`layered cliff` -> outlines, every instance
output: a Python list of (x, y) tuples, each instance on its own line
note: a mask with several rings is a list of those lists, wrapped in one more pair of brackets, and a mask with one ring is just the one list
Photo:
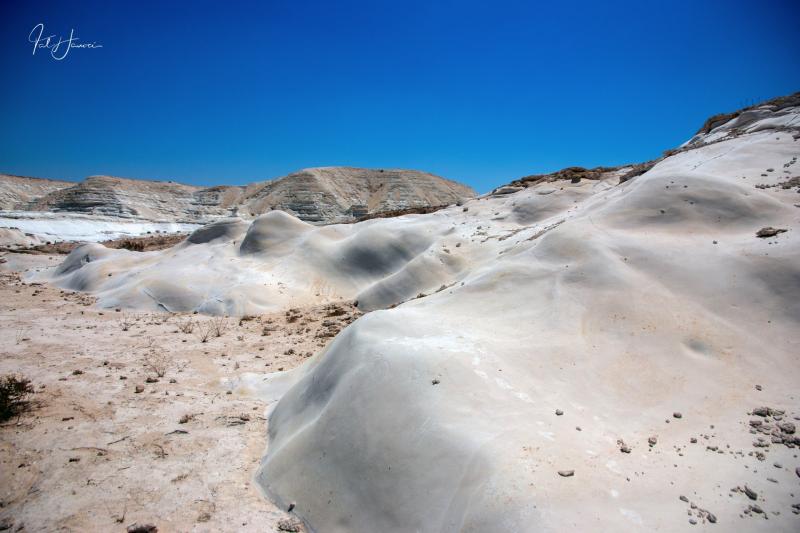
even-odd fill
[(101, 216), (155, 222), (205, 223), (227, 216), (254, 217), (273, 210), (285, 211), (307, 222), (318, 224), (353, 221), (363, 216), (385, 211), (451, 204), (473, 196), (475, 192), (467, 186), (430, 174), (413, 170), (367, 169), (344, 167), (309, 168), (277, 179), (241, 186), (198, 187), (171, 182), (148, 181), (105, 176), (92, 176), (79, 183), (62, 182), (0, 175), (0, 207), (4, 210), (48, 212)]
[(4, 174), (0, 174), (0, 210), (24, 210), (29, 208), (31, 203), (53, 192), (73, 186), (75, 184), (71, 182), (53, 180), (42, 178), (35, 178)]
[(305, 221), (313, 223), (342, 222), (357, 219), (365, 215), (401, 209), (452, 204), (475, 195), (472, 189), (464, 185), (428, 173), (411, 170), (381, 169), (367, 169), (347, 167), (323, 167), (307, 169), (273, 181), (251, 185), (244, 193), (242, 214), (258, 215), (276, 209), (288, 212)]

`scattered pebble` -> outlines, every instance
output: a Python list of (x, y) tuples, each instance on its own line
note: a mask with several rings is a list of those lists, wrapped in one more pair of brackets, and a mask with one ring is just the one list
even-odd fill
[(281, 519), (277, 524), (277, 530), (290, 533), (298, 533), (304, 530), (303, 529), (302, 523), (299, 519), (291, 517), (293, 518), (287, 518)]
[(756, 232), (756, 236), (760, 238), (766, 238), (775, 236), (781, 233), (787, 232), (789, 230), (782, 228), (764, 227)]
[(157, 533), (158, 529), (155, 525), (151, 524), (142, 524), (134, 523), (126, 528), (127, 533)]

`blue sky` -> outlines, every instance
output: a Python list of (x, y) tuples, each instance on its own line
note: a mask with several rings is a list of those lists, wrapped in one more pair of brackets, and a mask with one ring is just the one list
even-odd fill
[[(0, 172), (67, 179), (103, 174), (201, 184), (239, 184), (276, 177), (305, 167), (339, 165), (422, 169), (467, 183), (482, 192), (519, 176), (572, 166), (612, 165), (651, 159), (689, 138), (708, 116), (800, 89), (800, 44), (796, 33), (800, 3), (792, 1), (558, 2), (451, 1), (277, 2), (28, 2), (0, 0), (0, 118)], [(103, 44), (101, 49), (74, 49), (60, 62), (40, 48), (34, 56), (29, 34), (37, 23), (44, 23), (44, 35), (55, 34)]]

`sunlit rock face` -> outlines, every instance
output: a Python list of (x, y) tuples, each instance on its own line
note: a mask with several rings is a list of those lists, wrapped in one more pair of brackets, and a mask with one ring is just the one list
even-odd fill
[[(100, 306), (142, 309), (194, 310), (215, 314), (252, 314), (313, 302), (356, 300), (365, 314), (292, 375), (266, 375), (255, 380), (252, 392), (277, 401), (269, 415), (267, 452), (256, 477), (268, 496), (304, 519), (313, 531), (685, 531), (689, 520), (762, 531), (795, 529), (797, 435), (780, 424), (800, 416), (797, 384), (800, 380), (800, 200), (796, 161), (800, 155), (799, 108), (763, 106), (752, 121), (732, 116), (646, 168), (583, 170), (529, 180), (433, 213), (318, 227), (286, 212), (270, 211), (251, 221), (233, 219), (204, 229), (170, 250), (140, 253), (91, 245), (76, 249), (50, 278), (59, 285), (96, 294)], [(733, 488), (747, 484), (770, 517), (740, 516), (753, 500)]]
[(347, 222), (372, 213), (418, 207), (448, 205), (476, 195), (469, 187), (428, 173), (411, 170), (367, 169), (344, 167), (310, 168), (278, 179), (241, 186), (195, 187), (172, 182), (138, 180), (104, 176), (92, 176), (79, 183), (0, 175), (0, 209), (9, 210), (63, 212), (134, 218), (155, 221), (207, 222), (214, 218), (239, 214), (249, 218), (273, 210), (285, 211), (305, 221), (315, 223)]

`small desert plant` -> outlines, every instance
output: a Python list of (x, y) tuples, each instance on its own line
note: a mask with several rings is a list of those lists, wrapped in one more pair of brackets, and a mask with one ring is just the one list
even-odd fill
[(190, 317), (184, 321), (178, 323), (179, 330), (183, 333), (187, 334), (191, 334), (194, 330), (195, 324), (194, 320)]
[(158, 377), (164, 377), (170, 365), (170, 357), (158, 347), (153, 338), (148, 338), (148, 343), (146, 346), (146, 352), (143, 358), (144, 365), (146, 369), (153, 373)]
[(33, 388), (29, 379), (23, 377), (11, 375), (0, 376), (0, 422), (5, 421), (22, 411), (28, 404), (27, 398), (29, 394), (33, 393)]
[(341, 316), (346, 314), (346, 310), (341, 306), (334, 304), (332, 304), (326, 307), (327, 312), (325, 316), (330, 317)]
[(136, 317), (131, 314), (127, 313), (122, 313), (122, 316), (118, 319), (118, 323), (122, 331), (128, 331), (134, 324)]
[(221, 337), (225, 332), (227, 330), (228, 324), (226, 317), (215, 317), (210, 320), (211, 331), (215, 337)]
[(255, 320), (256, 318), (255, 316), (251, 315), (245, 315), (239, 318), (239, 326), (242, 326), (244, 322), (249, 321)]
[(212, 328), (210, 322), (200, 323), (199, 321), (196, 325), (196, 332), (201, 343), (206, 343), (211, 335), (212, 333)]
[(143, 252), (145, 248), (144, 242), (130, 239), (126, 239), (119, 243), (119, 248), (126, 249), (132, 251)]

